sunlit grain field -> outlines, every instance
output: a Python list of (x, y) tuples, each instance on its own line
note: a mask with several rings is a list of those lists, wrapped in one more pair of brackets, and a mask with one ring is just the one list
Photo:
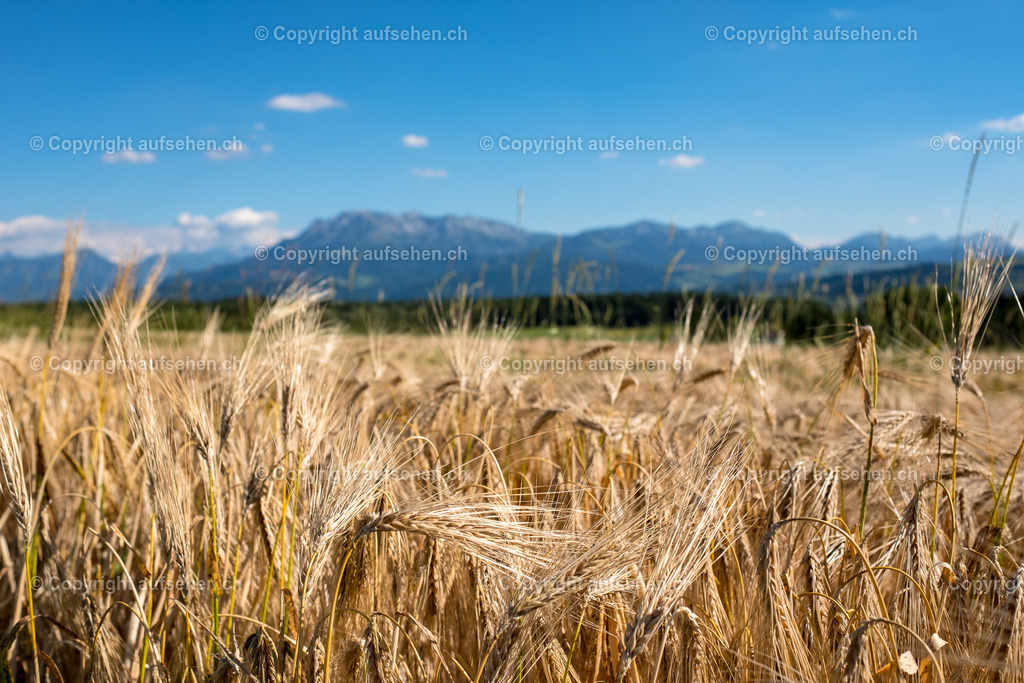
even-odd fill
[[(720, 681), (1021, 680), (1024, 676), (1024, 612), (1021, 608), (1019, 449), (1024, 430), (1018, 351), (976, 350), (976, 339), (878, 349), (870, 326), (838, 329), (830, 347), (776, 344), (760, 323), (756, 302), (730, 322), (692, 307), (683, 311), (670, 341), (608, 342), (594, 329), (589, 341), (519, 337), (513, 323), (474, 318), (463, 298), (437, 305), (431, 336), (355, 335), (320, 324), (315, 290), (291, 289), (261, 311), (249, 335), (221, 334), (214, 317), (203, 334), (149, 334), (150, 287), (130, 297), (125, 283), (96, 309), (96, 329), (63, 329), (59, 311), (49, 335), (7, 338), (0, 343), (0, 453), (3, 463), (1, 610), (6, 680), (122, 681)], [(703, 343), (714, 326), (725, 327), (727, 343)]]

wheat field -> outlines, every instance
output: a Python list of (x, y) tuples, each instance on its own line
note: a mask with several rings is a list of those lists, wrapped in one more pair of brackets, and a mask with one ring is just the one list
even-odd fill
[[(983, 253), (966, 263), (957, 327), (945, 342), (878, 349), (870, 322), (837, 331), (831, 347), (770, 344), (755, 301), (732, 321), (689, 303), (669, 343), (525, 338), (512, 323), (474, 316), (465, 296), (436, 302), (431, 336), (386, 334), (379, 325), (358, 336), (322, 324), (316, 287), (292, 287), (264, 307), (247, 335), (221, 333), (215, 316), (201, 335), (151, 331), (155, 276), (137, 284), (126, 268), (113, 293), (95, 303), (96, 328), (64, 329), (67, 289), (62, 287), (48, 336), (13, 336), (0, 342), (0, 452), (4, 504), (0, 511), (2, 681), (421, 681), (587, 683), (610, 681), (1024, 681), (1024, 612), (1021, 603), (1021, 381), (1014, 373), (970, 371), (1003, 356), (978, 346), (1006, 265)], [(707, 341), (716, 325), (725, 330), (725, 342)]]

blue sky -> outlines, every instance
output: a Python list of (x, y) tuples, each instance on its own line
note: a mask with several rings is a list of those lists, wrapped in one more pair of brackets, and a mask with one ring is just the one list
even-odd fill
[[(56, 251), (66, 218), (84, 215), (90, 244), (110, 253), (136, 242), (147, 250), (263, 243), (303, 229), (312, 219), (354, 209), (469, 214), (514, 222), (517, 188), (524, 189), (524, 227), (566, 233), (647, 218), (694, 225), (737, 219), (818, 243), (882, 228), (895, 235), (954, 234), (971, 153), (948, 146), (965, 147), (985, 130), (996, 144), (979, 162), (971, 203), (972, 227), (1008, 226), (1024, 215), (1024, 98), (1019, 77), (1024, 6), (1014, 2), (783, 3), (574, 2), (463, 3), (428, 0), (341, 5), (332, 3), (73, 3), (6, 1), (0, 26), (0, 94), (0, 252)], [(613, 158), (590, 151), (530, 154), (481, 148), (480, 140), (603, 139), (611, 137), (688, 140), (686, 151), (623, 151)], [(245, 143), (242, 152), (165, 151), (73, 154), (59, 145), (99, 138), (231, 139)], [(419, 42), (392, 40), (301, 43), (274, 37), (293, 29), (408, 29), (464, 30), (465, 40)], [(915, 41), (813, 40), (815, 28), (914, 29)], [(735, 31), (807, 27), (810, 41), (742, 43)]]

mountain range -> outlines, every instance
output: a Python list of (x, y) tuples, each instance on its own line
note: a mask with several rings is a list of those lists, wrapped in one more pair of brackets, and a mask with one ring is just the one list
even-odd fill
[[(255, 248), (241, 259), (237, 249), (167, 255), (159, 294), (166, 298), (210, 301), (253, 294), (269, 295), (298, 276), (328, 283), (337, 299), (350, 301), (423, 299), (441, 283), (450, 291), (458, 282), (474, 286), (480, 294), (498, 297), (573, 292), (597, 293), (695, 290), (742, 291), (763, 286), (770, 277), (773, 289), (785, 291), (807, 284), (810, 278), (837, 283), (850, 276), (932, 272), (935, 264), (948, 264), (957, 253), (956, 240), (927, 237), (911, 239), (867, 233), (838, 243), (812, 248), (799, 244), (783, 233), (754, 227), (735, 221), (685, 228), (647, 220), (623, 226), (598, 228), (564, 236), (528, 231), (506, 223), (469, 216), (428, 217), (415, 212), (396, 214), (357, 211), (315, 221), (299, 235)], [(61, 254), (27, 258), (0, 253), (0, 302), (45, 301), (56, 295), (60, 272)], [(80, 251), (72, 298), (81, 299), (109, 290), (115, 280), (117, 265), (91, 250)], [(158, 259), (152, 255), (141, 264), (143, 273)]]

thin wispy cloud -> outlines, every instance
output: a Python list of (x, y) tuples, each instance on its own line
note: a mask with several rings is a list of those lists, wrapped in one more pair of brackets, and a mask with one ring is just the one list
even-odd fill
[(614, 151), (606, 151), (600, 153), (600, 158), (605, 160), (609, 160), (618, 158), (619, 153)]
[(833, 8), (828, 11), (831, 17), (838, 20), (844, 20), (853, 18), (856, 14), (855, 10), (840, 8)]
[(691, 169), (701, 165), (705, 162), (704, 156), (694, 156), (686, 154), (680, 154), (672, 157), (659, 160), (659, 165), (674, 169)]
[(429, 139), (424, 136), (410, 133), (403, 136), (401, 141), (404, 146), (412, 148), (423, 148), (429, 146)]
[(989, 130), (993, 130), (1009, 132), (1024, 132), (1024, 113), (1017, 116), (1009, 118), (996, 119), (982, 122), (982, 128)]
[(342, 101), (321, 92), (315, 92), (306, 94), (280, 94), (267, 101), (266, 106), (271, 109), (307, 113), (317, 112), (326, 109), (343, 109), (348, 106)]
[(104, 163), (113, 164), (123, 163), (138, 164), (152, 163), (156, 161), (156, 155), (152, 152), (145, 151), (141, 152), (130, 149), (103, 154), (102, 159)]
[(448, 176), (448, 171), (443, 169), (425, 168), (413, 168), (411, 172), (414, 175), (421, 178), (444, 178)]

